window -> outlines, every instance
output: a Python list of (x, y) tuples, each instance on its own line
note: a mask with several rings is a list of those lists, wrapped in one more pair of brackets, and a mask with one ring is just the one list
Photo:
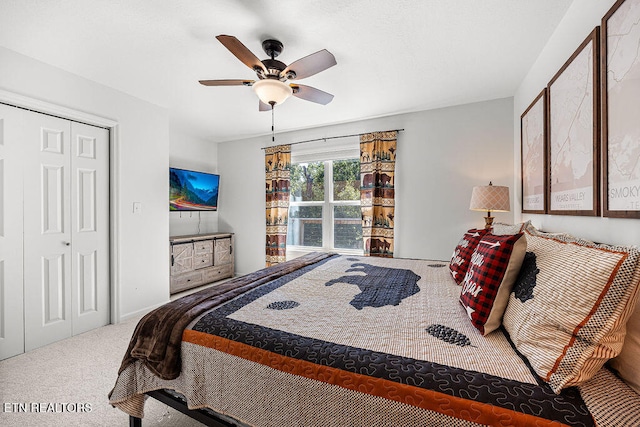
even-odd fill
[(287, 248), (293, 250), (329, 250), (345, 253), (362, 253), (363, 246), (360, 201), (360, 163), (358, 158), (301, 162), (293, 162), (291, 167), (290, 200), (287, 240)]

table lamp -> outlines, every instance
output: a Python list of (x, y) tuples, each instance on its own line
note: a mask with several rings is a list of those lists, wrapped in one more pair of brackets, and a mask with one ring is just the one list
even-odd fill
[(508, 212), (510, 209), (509, 188), (505, 186), (493, 186), (491, 181), (488, 186), (474, 186), (470, 203), (470, 210), (479, 211), (487, 211), (487, 215), (485, 218), (485, 229), (491, 229), (494, 218), (491, 216), (491, 212)]

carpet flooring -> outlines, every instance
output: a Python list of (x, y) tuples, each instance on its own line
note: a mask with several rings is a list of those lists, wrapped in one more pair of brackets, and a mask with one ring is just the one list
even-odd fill
[[(88, 426), (129, 426), (128, 415), (109, 405), (107, 396), (115, 382), (119, 366), (138, 319), (131, 319), (116, 325), (110, 325), (4, 360), (0, 364), (0, 426), (18, 426), (22, 427), (41, 426), (51, 427)], [(153, 399), (147, 399), (143, 427), (158, 426), (194, 427), (203, 425)]]

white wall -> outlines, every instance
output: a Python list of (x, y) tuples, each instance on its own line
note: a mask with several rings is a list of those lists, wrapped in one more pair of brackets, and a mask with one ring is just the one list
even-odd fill
[(514, 95), (514, 150), (515, 154), (514, 173), (514, 185), (517, 191), (515, 212), (517, 221), (531, 219), (534, 225), (548, 231), (562, 231), (599, 242), (635, 245), (640, 245), (640, 219), (622, 219), (557, 215), (543, 215), (521, 214), (520, 165), (520, 116), (528, 106), (593, 29), (601, 23), (601, 19), (616, 0), (590, 0), (588, 1), (574, 1), (552, 36)]
[[(169, 148), (169, 123), (167, 110), (11, 51), (0, 46), (0, 89), (83, 112), (113, 120), (118, 122), (118, 141), (115, 158), (110, 161), (116, 162), (117, 174), (111, 179), (117, 183), (116, 213), (118, 252), (117, 275), (112, 276), (112, 283), (116, 283), (118, 299), (112, 302), (115, 306), (116, 317), (114, 322), (146, 311), (169, 300), (169, 258), (168, 241), (169, 233), (168, 186)], [(138, 214), (133, 213), (133, 202), (142, 202), (142, 211)]]
[[(217, 144), (172, 129), (170, 131), (170, 166), (178, 168), (210, 173), (218, 173), (217, 166)], [(218, 212), (175, 212), (170, 212), (170, 235), (172, 236), (213, 232), (218, 231)]]
[[(317, 138), (404, 128), (404, 132), (399, 133), (395, 182), (396, 193), (395, 256), (407, 258), (448, 259), (464, 231), (472, 227), (484, 226), (483, 213), (468, 210), (472, 186), (485, 185), (491, 180), (497, 185), (508, 185), (513, 192), (513, 145), (512, 98), (507, 98), (435, 110), (404, 114), (313, 129), (277, 134), (275, 143), (282, 144)], [(243, 274), (263, 267), (265, 234), (264, 153), (260, 148), (271, 144), (270, 136), (222, 143), (218, 147), (218, 168), (221, 175), (221, 191), (219, 225), (221, 230), (235, 232), (236, 273)], [(513, 213), (496, 213), (496, 221), (513, 221)]]

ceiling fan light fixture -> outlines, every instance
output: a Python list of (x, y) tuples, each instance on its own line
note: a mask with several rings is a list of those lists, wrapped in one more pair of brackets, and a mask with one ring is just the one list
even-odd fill
[(261, 101), (266, 104), (280, 104), (293, 94), (292, 88), (284, 82), (274, 79), (266, 79), (256, 81), (252, 86), (255, 92)]

